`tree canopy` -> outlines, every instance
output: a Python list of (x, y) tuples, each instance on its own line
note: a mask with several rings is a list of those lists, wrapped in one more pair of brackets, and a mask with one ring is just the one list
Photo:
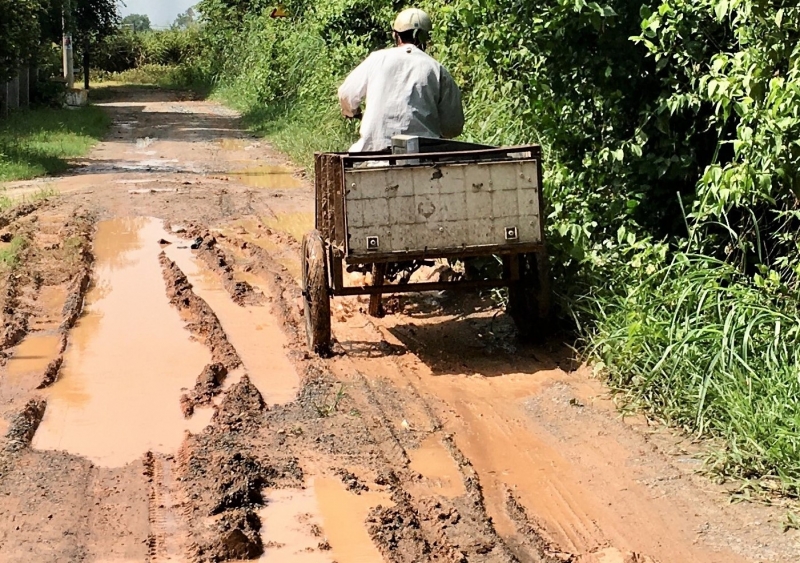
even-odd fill
[(197, 20), (195, 11), (191, 6), (183, 13), (179, 14), (172, 25), (172, 29), (187, 29), (195, 25)]
[(131, 14), (124, 17), (121, 22), (122, 29), (129, 29), (135, 32), (151, 31), (151, 22), (149, 16), (142, 14)]
[(63, 31), (62, 20), (66, 19), (68, 28), (72, 31), (75, 42), (81, 42), (85, 39), (98, 39), (113, 33), (119, 24), (119, 17), (117, 0), (70, 0), (70, 11), (64, 19), (66, 0), (0, 0), (0, 12), (3, 16), (0, 20), (0, 81), (4, 81), (11, 77), (20, 65), (35, 61), (42, 48), (54, 44), (61, 44)]

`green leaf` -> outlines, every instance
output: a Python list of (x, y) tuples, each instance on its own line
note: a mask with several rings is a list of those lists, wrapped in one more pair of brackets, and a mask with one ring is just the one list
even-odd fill
[(721, 22), (724, 19), (728, 12), (729, 4), (728, 0), (719, 0), (715, 7), (715, 12), (717, 20)]

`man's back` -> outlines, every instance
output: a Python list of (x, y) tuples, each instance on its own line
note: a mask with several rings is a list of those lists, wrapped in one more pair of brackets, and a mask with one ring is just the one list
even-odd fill
[(351, 148), (352, 152), (381, 150), (390, 146), (392, 136), (404, 134), (440, 138), (453, 138), (462, 132), (464, 119), (460, 91), (445, 68), (434, 59), (413, 45), (402, 45), (373, 53), (357, 68), (348, 77), (338, 91), (344, 114), (355, 115), (361, 102), (366, 98), (366, 107), (361, 127), (361, 139)]

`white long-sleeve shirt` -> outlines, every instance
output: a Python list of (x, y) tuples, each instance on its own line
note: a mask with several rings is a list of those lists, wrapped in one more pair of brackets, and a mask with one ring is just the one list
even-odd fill
[(413, 45), (402, 45), (373, 53), (349, 75), (338, 91), (343, 114), (351, 117), (357, 114), (362, 102), (367, 101), (360, 129), (360, 139), (349, 152), (379, 151), (390, 147), (392, 137), (400, 134), (439, 138), (452, 138), (461, 134), (465, 123), (460, 90), (447, 70), (434, 59)]

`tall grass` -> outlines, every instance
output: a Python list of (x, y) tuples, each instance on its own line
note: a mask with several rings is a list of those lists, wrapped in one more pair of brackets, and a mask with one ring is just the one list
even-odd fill
[(84, 155), (104, 136), (110, 124), (110, 120), (106, 114), (98, 108), (90, 106), (77, 109), (65, 109), (43, 108), (14, 113), (6, 119), (0, 120), (0, 181), (22, 180), (62, 172), (69, 167), (69, 159)]
[(726, 263), (704, 256), (678, 253), (671, 262), (635, 283), (623, 284), (620, 291), (591, 290), (575, 302), (576, 311), (593, 322), (586, 334), (589, 355), (600, 361), (611, 386), (626, 394), (631, 403), (693, 433), (723, 438), (727, 447), (713, 455), (713, 467), (721, 473), (749, 477), (771, 475), (783, 478), (789, 492), (800, 493), (800, 355), (800, 318), (797, 299), (791, 296), (773, 297)]

